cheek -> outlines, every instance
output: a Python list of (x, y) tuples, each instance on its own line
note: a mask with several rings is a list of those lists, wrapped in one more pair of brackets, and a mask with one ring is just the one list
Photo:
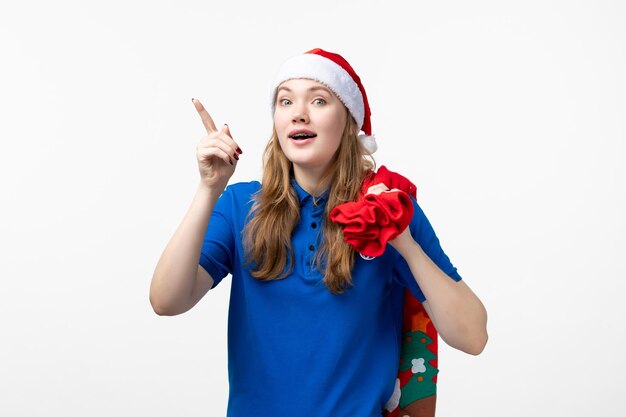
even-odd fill
[(274, 113), (274, 118), (273, 116), (274, 123), (277, 129), (284, 129), (284, 128), (286, 124), (290, 120), (287, 120), (286, 116), (279, 111), (278, 111)]
[(333, 128), (334, 131), (336, 135), (337, 135), (341, 138), (342, 137), (344, 128), (346, 124), (346, 118), (344, 117), (339, 116), (334, 119)]

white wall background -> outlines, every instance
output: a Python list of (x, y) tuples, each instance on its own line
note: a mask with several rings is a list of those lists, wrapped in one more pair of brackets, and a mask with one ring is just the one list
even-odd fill
[(188, 313), (175, 317), (158, 317), (148, 302), (149, 283), (158, 258), (186, 211), (198, 181), (195, 147), (204, 130), (189, 98), (201, 98), (218, 124), (227, 122), (244, 152), (232, 182), (259, 178), (262, 150), (271, 130), (267, 88), (280, 62), (316, 46), (343, 54), (359, 72), (371, 100), (374, 131), (379, 139), (378, 162), (411, 178), (418, 186), (418, 198), (455, 266), (488, 308), (490, 340), (482, 355), (473, 357), (441, 344), (438, 416), (626, 416), (623, 394), (625, 324), (623, 259), (626, 251), (625, 191), (626, 95), (626, 4), (622, 1), (575, 0), (392, 2), (375, 1), (253, 2), (199, 1), (3, 2), (0, 8), (0, 416), (225, 416), (227, 398), (226, 337), (229, 278)]

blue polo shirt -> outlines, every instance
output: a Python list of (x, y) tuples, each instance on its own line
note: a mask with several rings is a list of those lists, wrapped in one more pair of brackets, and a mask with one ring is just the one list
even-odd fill
[[(234, 184), (227, 187), (214, 208), (201, 252), (200, 264), (213, 278), (216, 287), (227, 274), (232, 275), (228, 325), (228, 364), (230, 389), (227, 416), (232, 417), (341, 417), (345, 416), (378, 417), (393, 392), (399, 362), (404, 289), (408, 287), (421, 302), (425, 299), (402, 256), (389, 244), (381, 257), (369, 260), (357, 255), (352, 275), (354, 286), (339, 295), (330, 294), (322, 280), (323, 276), (312, 263), (314, 253), (322, 242), (323, 220), (327, 194), (318, 198), (315, 205), (311, 196), (291, 179), (301, 205), (300, 220), (293, 233), (294, 268), (286, 279), (263, 282), (253, 278), (245, 265), (242, 232), (252, 204), (253, 194), (262, 187), (258, 181)], [(442, 249), (432, 227), (414, 198), (415, 213), (410, 226), (411, 233), (431, 259), (455, 281), (462, 279)]]

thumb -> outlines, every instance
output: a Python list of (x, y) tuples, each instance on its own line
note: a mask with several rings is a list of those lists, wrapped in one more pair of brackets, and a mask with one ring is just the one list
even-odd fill
[(222, 128), (222, 132), (226, 133), (228, 136), (232, 138), (232, 135), (227, 124), (224, 124)]

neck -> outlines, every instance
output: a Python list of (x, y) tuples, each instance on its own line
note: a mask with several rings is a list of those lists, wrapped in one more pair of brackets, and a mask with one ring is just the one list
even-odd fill
[(322, 169), (307, 169), (294, 165), (293, 168), (295, 178), (301, 188), (314, 197), (321, 195), (329, 186), (329, 181), (328, 179), (321, 181), (324, 173)]

